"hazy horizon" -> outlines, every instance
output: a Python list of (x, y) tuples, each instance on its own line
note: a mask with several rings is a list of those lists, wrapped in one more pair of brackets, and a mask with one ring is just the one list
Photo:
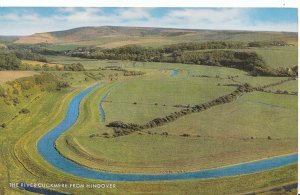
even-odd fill
[(259, 31), (282, 32), (298, 32), (298, 10), (294, 8), (0, 8), (0, 23), (1, 27), (0, 31), (0, 35), (5, 36), (25, 36), (40, 33), (66, 30), (83, 27), (90, 27), (113, 26), (136, 27), (171, 28), (201, 30), (222, 30), (245, 31)]

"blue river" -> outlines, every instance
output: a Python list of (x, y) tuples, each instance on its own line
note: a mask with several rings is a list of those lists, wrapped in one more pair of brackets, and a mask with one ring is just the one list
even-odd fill
[(79, 107), (82, 100), (89, 92), (101, 86), (101, 83), (85, 90), (73, 98), (69, 104), (67, 113), (64, 119), (60, 124), (45, 135), (39, 140), (37, 146), (39, 152), (43, 158), (56, 168), (62, 171), (79, 177), (102, 180), (113, 181), (148, 181), (171, 180), (180, 180), (201, 179), (214, 178), (259, 172), (291, 164), (297, 162), (298, 156), (297, 154), (293, 154), (285, 156), (271, 158), (247, 163), (225, 167), (208, 170), (204, 170), (191, 172), (170, 174), (119, 174), (100, 171), (88, 168), (75, 163), (63, 157), (56, 149), (54, 145), (59, 136), (74, 125), (79, 115)]
[(118, 83), (120, 84), (116, 85), (107, 91), (105, 93), (102, 97), (98, 106), (99, 108), (99, 110), (101, 114), (101, 120), (103, 124), (105, 121), (105, 112), (103, 107), (102, 104), (105, 99), (113, 89), (121, 85), (123, 83)]
[(172, 76), (176, 76), (178, 74), (178, 70), (177, 69), (173, 69), (172, 71), (171, 69), (170, 75)]

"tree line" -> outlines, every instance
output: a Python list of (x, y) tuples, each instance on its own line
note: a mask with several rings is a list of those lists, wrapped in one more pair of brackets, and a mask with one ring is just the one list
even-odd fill
[[(142, 47), (142, 46), (133, 45), (110, 49), (94, 48), (79, 48), (67, 54), (74, 57), (97, 59), (120, 60), (124, 60), (148, 62), (158, 62), (177, 63), (201, 65), (221, 66), (239, 69), (245, 71), (254, 76), (289, 76), (295, 72), (289, 74), (288, 70), (278, 69), (273, 69), (267, 66), (262, 57), (255, 52), (247, 51), (226, 50), (227, 49), (238, 48), (242, 47), (242, 43), (210, 42), (206, 43), (193, 43), (195, 44), (182, 43), (161, 48)], [(201, 48), (219, 48), (220, 49), (209, 50), (201, 50)], [(225, 50), (219, 50), (221, 49), (225, 48)]]
[[(212, 41), (208, 42), (190, 42), (167, 45), (159, 48), (145, 47), (134, 45), (129, 45), (121, 47), (109, 49), (105, 49), (96, 47), (79, 47), (73, 50), (57, 51), (47, 49), (48, 44), (37, 44), (33, 45), (17, 44), (7, 45), (10, 52), (15, 54), (20, 59), (26, 59), (45, 62), (47, 61), (43, 55), (66, 55), (76, 57), (95, 59), (124, 60), (147, 62), (158, 62), (177, 63), (201, 65), (222, 66), (239, 69), (245, 71), (254, 76), (297, 76), (297, 65), (291, 69), (275, 69), (268, 67), (262, 57), (255, 52), (247, 51), (239, 51), (233, 49), (241, 49), (249, 47), (276, 46), (284, 46), (289, 45), (283, 41), (262, 41), (248, 42), (220, 41)], [(74, 65), (65, 68), (73, 70)], [(75, 67), (76, 70), (81, 70), (81, 67)]]
[(21, 61), (15, 54), (9, 53), (2, 53), (4, 54), (0, 54), (0, 70), (15, 70), (19, 69), (20, 65), (21, 65)]
[(278, 46), (287, 46), (291, 45), (284, 41), (252, 41), (254, 42), (249, 42), (248, 45), (248, 47), (263, 47)]
[[(42, 66), (38, 65), (33, 67), (32, 66), (25, 63), (23, 65), (21, 59), (28, 59), (36, 61), (40, 61), (41, 60), (34, 58), (36, 57), (31, 58), (30, 55), (26, 57), (21, 57), (18, 55), (14, 53), (0, 53), (0, 71), (3, 70), (38, 70), (36, 71), (44, 70), (42, 71), (55, 70), (74, 71), (85, 71), (85, 70), (84, 66), (80, 63), (75, 63), (64, 65), (63, 68), (58, 67), (49, 67), (46, 63)], [(24, 53), (22, 53), (22, 55), (27, 55)]]
[(282, 46), (287, 46), (291, 45), (284, 41), (256, 41), (250, 42), (230, 41), (212, 41), (208, 42), (186, 42), (167, 45), (161, 48), (162, 52), (168, 53), (176, 51), (191, 50), (199, 50), (218, 49), (245, 49), (249, 47), (261, 47)]

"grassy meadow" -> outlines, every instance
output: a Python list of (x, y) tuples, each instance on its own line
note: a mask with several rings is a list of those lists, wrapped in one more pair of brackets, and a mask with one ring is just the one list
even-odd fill
[[(199, 112), (186, 115), (163, 125), (132, 132), (128, 135), (113, 137), (114, 129), (106, 126), (111, 122), (118, 121), (142, 125), (158, 117), (162, 117), (189, 107), (208, 102), (219, 97), (232, 93), (240, 85), (247, 83), (254, 88), (277, 83), (288, 77), (274, 77), (252, 76), (247, 72), (233, 68), (214, 66), (156, 62), (137, 62), (126, 60), (99, 60), (57, 55), (43, 55), (47, 60), (48, 67), (61, 67), (75, 63), (81, 63), (85, 70), (79, 71), (50, 70), (46, 71), (0, 71), (0, 164), (0, 194), (31, 194), (24, 190), (9, 187), (9, 182), (66, 183), (75, 183), (88, 184), (95, 183), (116, 183), (116, 188), (111, 189), (75, 188), (53, 188), (53, 190), (76, 194), (243, 194), (289, 194), (284, 186), (297, 184), (297, 163), (270, 170), (251, 174), (211, 179), (196, 179), (180, 181), (136, 182), (114, 182), (88, 179), (71, 175), (54, 168), (37, 151), (37, 142), (63, 120), (67, 111), (68, 105), (73, 97), (89, 87), (102, 83), (85, 97), (80, 104), (80, 113), (76, 123), (56, 140), (55, 146), (61, 155), (83, 166), (102, 171), (117, 173), (132, 173), (155, 174), (178, 173), (217, 168), (227, 166), (290, 154), (297, 153), (298, 136), (297, 132), (298, 98), (297, 94), (275, 94), (276, 91), (298, 92), (298, 80), (291, 80), (265, 89), (271, 92), (255, 91), (245, 93), (230, 103), (224, 103)], [(204, 32), (198, 33), (191, 33), (175, 36), (155, 37), (135, 37), (131, 39), (120, 37), (106, 37), (93, 40), (82, 40), (71, 43), (64, 43), (67, 39), (56, 37), (61, 43), (50, 45), (48, 49), (59, 51), (71, 50), (80, 46), (90, 45), (107, 48), (112, 48), (132, 44), (155, 47), (179, 42), (217, 40), (222, 39), (233, 41), (285, 40), (295, 46), (253, 48), (244, 50), (253, 50), (262, 56), (268, 66), (273, 68), (297, 66), (297, 48), (294, 36), (289, 34), (264, 32), (255, 36), (250, 32)], [(32, 66), (44, 66), (43, 62), (22, 59), (22, 63)], [(126, 71), (144, 73), (140, 75), (125, 75)], [(99, 109), (100, 101), (104, 111), (104, 117)]]
[(103, 68), (111, 66), (118, 66), (122, 67), (129, 66), (129, 63), (133, 63), (131, 62), (125, 62), (119, 61), (99, 60), (87, 59), (83, 59), (75, 57), (59, 56), (46, 56), (47, 60), (52, 63), (56, 64), (61, 64), (66, 65), (74, 63), (82, 63), (84, 66), (86, 70), (98, 70), (99, 68)]
[[(234, 116), (224, 113), (225, 108), (215, 108), (223, 111), (208, 110), (206, 114), (202, 113), (194, 114), (170, 124), (151, 130), (158, 133), (150, 136), (147, 132), (111, 139), (99, 137), (90, 138), (90, 134), (99, 134), (110, 131), (101, 122), (101, 117), (97, 105), (105, 92), (115, 86), (103, 104), (108, 122), (113, 117), (125, 120), (126, 116), (118, 116), (117, 109), (113, 109), (114, 102), (125, 98), (130, 99), (129, 104), (116, 104), (119, 109), (125, 111), (132, 106), (139, 113), (148, 110), (146, 115), (137, 120), (143, 121), (143, 117), (150, 118), (159, 113), (158, 109), (166, 113), (178, 108), (169, 107), (161, 109), (161, 104), (166, 103), (170, 104), (185, 103), (193, 104), (213, 98), (216, 94), (196, 92), (196, 94), (184, 92), (184, 96), (188, 102), (175, 95), (179, 92), (180, 83), (196, 88), (200, 91), (207, 90), (201, 83), (210, 83), (210, 87), (221, 95), (231, 91), (232, 87), (226, 86), (217, 86), (218, 83), (226, 84), (228, 79), (188, 77), (187, 71), (182, 71), (176, 76), (170, 76), (170, 71), (173, 67), (165, 67), (169, 70), (164, 73), (156, 69), (154, 63), (145, 64), (148, 75), (160, 74), (160, 85), (146, 76), (130, 78), (120, 78), (115, 81), (105, 80), (90, 80), (86, 81), (84, 73), (68, 72), (53, 72), (56, 76), (73, 82), (74, 88), (53, 94), (46, 93), (38, 100), (31, 103), (30, 114), (26, 116), (21, 115), (7, 126), (2, 132), (12, 132), (1, 143), (2, 154), (6, 156), (1, 158), (2, 173), (1, 186), (7, 186), (8, 181), (17, 181), (21, 178), (26, 178), (26, 182), (50, 182), (54, 180), (58, 182), (77, 183), (90, 183), (96, 181), (75, 177), (61, 172), (52, 167), (40, 157), (35, 144), (40, 137), (58, 124), (64, 116), (69, 99), (80, 91), (96, 82), (105, 82), (105, 86), (99, 87), (86, 97), (82, 103), (80, 116), (76, 125), (59, 138), (56, 144), (61, 153), (81, 164), (103, 170), (108, 170), (113, 172), (130, 173), (142, 172), (151, 173), (172, 173), (211, 168), (279, 155), (296, 152), (296, 134), (292, 129), (295, 122), (291, 122), (290, 132), (282, 132), (275, 136), (274, 133), (282, 130), (280, 126), (276, 130), (272, 130), (273, 125), (267, 129), (254, 129), (264, 122), (256, 121), (258, 126), (248, 127), (243, 131), (238, 130), (241, 125), (245, 125), (248, 118), (242, 109), (248, 109), (249, 104), (244, 105), (242, 98), (259, 98), (257, 94), (246, 95), (236, 102), (234, 108), (238, 112)], [(115, 182), (118, 189), (104, 189), (100, 192), (111, 194), (116, 194), (121, 191), (125, 194), (138, 193), (143, 193), (147, 191), (170, 194), (177, 192), (215, 194), (221, 191), (225, 194), (250, 192), (255, 190), (279, 186), (283, 183), (290, 183), (296, 180), (296, 165), (292, 165), (278, 169), (249, 175), (207, 180), (202, 180), (159, 182)], [(281, 105), (283, 102), (271, 98), (268, 103), (280, 105), (296, 111), (294, 106), (295, 98), (291, 97), (290, 105)], [(5, 187), (0, 191), (6, 193), (26, 194), (26, 192)], [(86, 193), (87, 189), (55, 189), (59, 191), (77, 192), (77, 194)], [(222, 120), (219, 124), (214, 122), (206, 126), (208, 117), (211, 122), (213, 116), (218, 113), (223, 116), (213, 121)], [(245, 118), (245, 122), (240, 124), (232, 123), (233, 127), (229, 126), (231, 120), (237, 121), (236, 117)], [(78, 148), (75, 152), (64, 144), (67, 139)], [(131, 105), (134, 100), (148, 104), (147, 109), (141, 105)], [(165, 93), (162, 99), (155, 94), (151, 96), (153, 90)], [(264, 112), (273, 111), (272, 108), (259, 105)], [(135, 93), (143, 90), (139, 82), (148, 87), (145, 93)], [(179, 135), (184, 132), (189, 132), (192, 137), (186, 138)], [(97, 194), (100, 190), (94, 189), (88, 189), (89, 194)], [(259, 120), (268, 116), (252, 108), (262, 116), (255, 118)], [(178, 89), (170, 87), (170, 82), (178, 83)], [(199, 66), (198, 74), (202, 73), (207, 67)], [(126, 94), (126, 90), (137, 97), (132, 100), (130, 95)], [(170, 132), (167, 137), (159, 134), (164, 131)], [(188, 65), (175, 65), (179, 68), (186, 69)], [(153, 105), (154, 101), (160, 104), (160, 109)], [(271, 141), (266, 139), (267, 134), (273, 136)], [(270, 183), (270, 178), (282, 178)], [(178, 124), (185, 124), (185, 129), (179, 128)], [(288, 117), (288, 113), (281, 113), (282, 117)], [(197, 126), (194, 130), (186, 124)], [(289, 122), (295, 120), (290, 114)], [(219, 72), (225, 74), (223, 68)], [(127, 113), (127, 120), (131, 118)], [(261, 98), (265, 99), (264, 92)], [(225, 134), (220, 136), (220, 131)], [(230, 104), (224, 106), (230, 108)], [(224, 128), (218, 130), (218, 126)], [(118, 92), (123, 95), (118, 96)], [(130, 109), (128, 113), (133, 113)], [(251, 136), (255, 137), (252, 141)], [(230, 75), (230, 71), (226, 74)]]
[(297, 47), (299, 46), (290, 46), (286, 47), (282, 47), (262, 48), (258, 48), (253, 50), (262, 56), (268, 66), (275, 68), (284, 67), (289, 67), (296, 66), (298, 63), (298, 51)]
[[(101, 88), (90, 95), (83, 103), (82, 112), (87, 113), (79, 117), (79, 122), (69, 131), (59, 138), (57, 142), (57, 148), (67, 157), (87, 166), (102, 170), (125, 173), (172, 173), (219, 167), (253, 160), (296, 152), (297, 148), (297, 96), (283, 95), (255, 92), (240, 97), (236, 102), (216, 107), (207, 111), (186, 116), (166, 125), (126, 136), (115, 138), (103, 138), (102, 133), (111, 133), (111, 129), (104, 125), (116, 120), (141, 124), (156, 117), (161, 117), (180, 109), (173, 105), (195, 105), (231, 92), (235, 87), (225, 85), (234, 83), (226, 77), (232, 72), (223, 68), (214, 67), (215, 72), (204, 71), (212, 67), (200, 66), (194, 66), (179, 64), (165, 64), (166, 71), (155, 70), (158, 65), (153, 63), (137, 63), (136, 68), (140, 69), (144, 68), (150, 71), (151, 77), (146, 75), (123, 82), (119, 80), (122, 84), (111, 91), (103, 103), (106, 121), (102, 123), (98, 108), (92, 105), (99, 104), (101, 97), (111, 86)], [(247, 82), (255, 86), (259, 86), (277, 82), (284, 78), (258, 77), (252, 78), (241, 71), (236, 73), (240, 82)], [(213, 77), (192, 77), (187, 75), (189, 66), (195, 75), (204, 73)], [(174, 68), (181, 70), (176, 76), (170, 76), (170, 70)], [(181, 137), (183, 133), (188, 133), (190, 137)], [(290, 81), (283, 84), (287, 86), (295, 81)], [(168, 136), (160, 135), (164, 132), (168, 132)], [(220, 77), (216, 78), (215, 73), (219, 73)], [(280, 101), (284, 97), (288, 101)], [(128, 168), (123, 172), (124, 166)], [(102, 150), (107, 147), (110, 150)], [(79, 150), (71, 149), (75, 147)]]

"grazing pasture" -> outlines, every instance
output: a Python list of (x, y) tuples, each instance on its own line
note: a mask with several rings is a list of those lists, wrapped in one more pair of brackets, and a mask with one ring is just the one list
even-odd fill
[[(53, 127), (63, 118), (69, 99), (80, 91), (96, 82), (105, 82), (104, 86), (94, 91), (83, 100), (78, 121), (75, 126), (70, 129), (56, 141), (56, 147), (63, 155), (83, 165), (97, 169), (121, 173), (174, 173), (219, 167), (290, 153), (297, 151), (296, 118), (296, 96), (254, 92), (241, 97), (233, 103), (218, 106), (203, 112), (186, 116), (166, 125), (116, 138), (104, 138), (104, 133), (111, 134), (113, 130), (105, 126), (108, 122), (116, 120), (131, 122), (142, 123), (155, 117), (164, 115), (182, 108), (173, 106), (179, 103), (183, 106), (201, 103), (231, 92), (236, 88), (227, 84), (236, 84), (227, 76), (234, 76), (238, 82), (246, 82), (256, 85), (266, 84), (277, 82), (283, 78), (257, 77), (250, 77), (245, 72), (230, 68), (161, 63), (145, 63), (139, 62), (133, 67), (131, 62), (123, 62), (128, 64), (127, 68), (147, 72), (142, 76), (136, 76), (126, 77), (119, 75), (117, 80), (110, 81), (109, 75), (119, 72), (110, 70), (87, 71), (94, 75), (87, 76), (85, 72), (50, 71), (58, 78), (72, 83), (72, 90), (65, 90), (51, 95), (43, 94), (37, 102), (32, 102), (30, 115), (21, 115), (17, 117), (18, 124), (28, 124), (23, 127), (17, 126), (15, 122), (11, 123), (2, 131), (15, 130), (10, 139), (4, 142), (4, 152), (10, 150), (10, 144), (14, 140), (17, 158), (33, 173), (42, 176), (39, 180), (48, 181), (62, 177), (79, 182), (90, 182), (90, 180), (76, 178), (72, 176), (68, 176), (50, 166), (41, 158), (36, 149), (35, 143), (42, 135)], [(164, 190), (168, 193), (175, 189), (187, 190), (191, 193), (196, 193), (190, 189), (201, 188), (201, 192), (212, 194), (220, 190), (227, 192), (240, 192), (251, 191), (262, 186), (274, 186), (265, 181), (267, 176), (271, 178), (280, 176), (286, 182), (295, 181), (293, 171), (297, 167), (293, 165), (275, 171), (237, 177), (238, 181), (233, 178), (223, 178), (210, 181), (180, 181), (170, 182)], [(135, 183), (118, 183), (118, 190), (126, 189), (130, 191), (144, 191), (145, 184)], [(106, 121), (102, 123), (98, 105), (103, 96), (109, 89), (113, 89), (104, 100), (103, 105)], [(0, 161), (6, 169), (22, 169), (23, 165), (16, 163), (5, 164), (14, 161), (9, 157), (8, 162)], [(241, 185), (233, 189), (228, 188), (231, 182), (239, 183), (240, 179), (253, 183), (252, 187)], [(222, 182), (222, 186), (208, 190), (207, 186), (215, 185), (213, 181)], [(155, 190), (154, 184), (162, 187), (162, 183), (145, 182)], [(294, 80), (283, 84), (282, 88), (295, 84)], [(174, 69), (178, 69), (178, 74), (173, 76), (169, 73)], [(16, 109), (7, 110), (12, 118)], [(26, 174), (30, 181), (36, 181), (35, 177)], [(101, 73), (106, 76), (98, 80), (96, 75)], [(43, 122), (43, 126), (36, 126), (36, 121)], [(17, 137), (20, 132), (26, 133), (21, 138)], [(280, 101), (282, 97), (290, 99), (285, 102)], [(22, 101), (18, 107), (22, 108), (24, 104)], [(45, 167), (52, 174), (46, 174)], [(51, 112), (54, 110), (61, 110), (61, 112)], [(97, 191), (90, 188), (91, 193)], [(55, 120), (48, 120), (49, 116)], [(190, 136), (181, 136), (186, 133)]]
[(79, 58), (75, 57), (59, 56), (46, 56), (47, 59), (50, 63), (67, 65), (75, 63), (82, 63), (86, 70), (98, 70), (101, 68), (103, 68), (113, 66), (122, 67), (126, 66), (129, 62), (116, 61), (102, 60), (84, 59)]
[(256, 52), (260, 55), (261, 55), (266, 62), (267, 65), (273, 68), (286, 67), (290, 67), (297, 66), (298, 62), (298, 47), (296, 46), (288, 46), (284, 47), (280, 47), (262, 48), (257, 48), (252, 50)]
[[(242, 41), (246, 43), (253, 41), (285, 41), (291, 45), (279, 47), (262, 47), (234, 49), (236, 51), (253, 51), (259, 54), (270, 68), (287, 68), (297, 64), (297, 38), (295, 33), (224, 31), (187, 31), (160, 29), (145, 30), (130, 28), (105, 27), (101, 28), (87, 28), (49, 33), (43, 33), (15, 39), (22, 44), (42, 42), (48, 50), (63, 51), (60, 55), (43, 55), (47, 60), (46, 66), (59, 68), (40, 71), (0, 71), (0, 168), (0, 194), (25, 194), (30, 192), (8, 186), (9, 182), (44, 183), (79, 183), (84, 184), (99, 183), (108, 184), (112, 182), (73, 176), (54, 167), (42, 157), (37, 148), (37, 144), (42, 137), (61, 123), (65, 116), (71, 99), (86, 89), (97, 84), (102, 83), (80, 101), (79, 114), (76, 123), (61, 135), (55, 142), (55, 147), (61, 155), (83, 167), (114, 173), (134, 173), (153, 174), (180, 173), (217, 168), (290, 154), (297, 153), (297, 144), (298, 140), (297, 127), (298, 83), (294, 75), (279, 77), (250, 76), (249, 72), (227, 67), (206, 65), (123, 60), (102, 60), (73, 57), (63, 52), (86, 46), (112, 48), (134, 44), (159, 48), (165, 45), (182, 42), (233, 41)], [(272, 193), (277, 190), (284, 193), (293, 188), (297, 180), (297, 163), (274, 169), (251, 174), (211, 179), (195, 179), (183, 181), (137, 182), (114, 182), (117, 188), (55, 188), (55, 191), (76, 194), (120, 194), (141, 194), (145, 193), (158, 194), (229, 194)], [(85, 70), (79, 71), (58, 69), (74, 63), (81, 63)], [(156, 124), (145, 128), (136, 128), (157, 119), (161, 120), (169, 117), (167, 122)], [(43, 66), (45, 62), (31, 61), (22, 59), (23, 64)], [(124, 126), (111, 128), (107, 125), (113, 121)], [(183, 112), (189, 113), (176, 118), (170, 117), (174, 115), (178, 116)], [(118, 136), (116, 131), (127, 132)], [(128, 131), (129, 127), (137, 127), (132, 131)], [(94, 39), (87, 39), (86, 33)], [(196, 112), (190, 111), (197, 106)]]
[[(81, 164), (98, 169), (122, 173), (173, 173), (213, 168), (250, 161), (256, 159), (292, 153), (297, 150), (297, 96), (274, 94), (259, 92), (253, 92), (242, 96), (232, 103), (217, 106), (206, 111), (185, 116), (175, 121), (162, 126), (115, 138), (105, 138), (105, 135), (112, 135), (112, 130), (104, 125), (114, 121), (142, 124), (157, 117), (162, 117), (168, 114), (180, 110), (184, 106), (199, 104), (229, 93), (236, 88), (230, 84), (248, 83), (254, 86), (262, 86), (280, 81), (286, 78), (276, 77), (252, 77), (241, 71), (229, 68), (194, 65), (159, 63), (147, 63), (137, 62), (134, 68), (146, 71), (146, 75), (127, 80), (109, 93), (102, 103), (105, 114), (105, 123), (101, 123), (101, 117), (98, 108), (91, 105), (97, 105), (104, 93), (111, 87), (109, 86), (102, 88), (88, 96), (83, 103), (82, 112), (87, 113), (79, 117), (80, 122), (57, 141), (57, 147), (63, 155)], [(295, 86), (295, 81), (289, 81), (275, 87)], [(175, 77), (169, 73), (174, 69), (178, 69), (178, 73)], [(83, 117), (85, 115), (91, 116), (89, 118)], [(229, 77), (234, 75), (234, 80)], [(281, 98), (288, 100), (283, 102)], [(103, 148), (110, 148), (104, 151)], [(127, 169), (123, 170), (124, 165)]]

